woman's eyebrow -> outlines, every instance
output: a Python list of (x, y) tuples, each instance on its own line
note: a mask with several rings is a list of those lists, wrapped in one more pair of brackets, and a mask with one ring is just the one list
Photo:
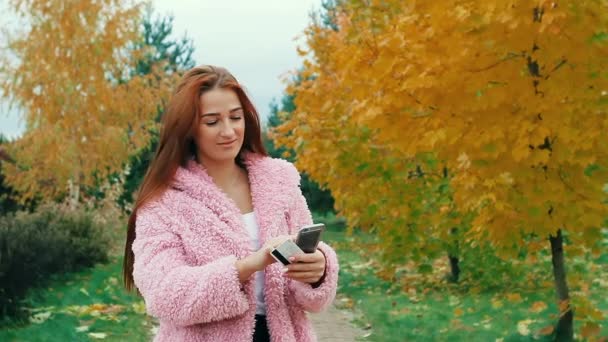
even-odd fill
[[(210, 116), (219, 116), (220, 114), (221, 113), (212, 112), (208, 112), (210, 113), (206, 113), (202, 115), (201, 116), (201, 117)], [(232, 113), (235, 112), (239, 110), (242, 110), (242, 107), (237, 107), (232, 109), (228, 112)]]

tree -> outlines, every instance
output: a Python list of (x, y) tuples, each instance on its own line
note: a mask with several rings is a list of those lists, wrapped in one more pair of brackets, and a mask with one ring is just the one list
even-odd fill
[[(16, 197), (15, 191), (9, 186), (5, 184), (4, 176), (0, 173), (0, 215), (4, 215), (9, 212), (13, 212), (21, 208), (14, 198)], [(4, 135), (0, 134), (0, 166), (4, 163), (8, 163), (12, 162), (11, 158), (5, 150), (5, 144), (9, 142)]]
[[(142, 39), (137, 45), (137, 49), (144, 49), (148, 52), (137, 62), (135, 71), (136, 75), (145, 76), (149, 74), (155, 65), (161, 65), (167, 78), (175, 77), (192, 68), (195, 64), (192, 58), (194, 48), (192, 40), (185, 36), (178, 40), (172, 39), (173, 29), (173, 16), (158, 16), (154, 19), (152, 8), (148, 8), (142, 21)], [(125, 178), (125, 182), (122, 193), (118, 201), (122, 209), (129, 212), (134, 196), (141, 183), (156, 150), (158, 144), (160, 120), (165, 107), (160, 105), (154, 114), (155, 126), (149, 130), (151, 138), (147, 145), (129, 157), (127, 167), (129, 171)]]
[[(271, 104), (271, 113), (268, 119), (266, 128), (263, 132), (262, 138), (266, 149), (271, 157), (280, 158), (285, 158), (293, 163), (297, 158), (293, 150), (289, 150), (280, 146), (276, 147), (272, 138), (274, 128), (280, 125), (283, 121), (282, 117), (289, 116), (289, 114), (295, 110), (295, 106), (293, 102), (293, 96), (287, 95), (283, 95), (280, 106), (275, 103)], [(301, 189), (311, 210), (318, 213), (324, 213), (333, 212), (334, 208), (334, 201), (330, 191), (326, 188), (322, 188), (305, 173), (303, 172), (301, 182)]]
[[(300, 167), (316, 179), (327, 182), (341, 208), (366, 200), (348, 195), (347, 184), (360, 182), (365, 190), (365, 179), (357, 178), (354, 172), (365, 161), (382, 162), (370, 157), (374, 153), (387, 157), (415, 160), (420, 153), (431, 153), (454, 174), (450, 181), (457, 210), (474, 215), (468, 243), (487, 241), (504, 252), (526, 249), (532, 253), (543, 246), (533, 240), (546, 239), (552, 255), (555, 284), (561, 311), (555, 332), (558, 339), (573, 339), (573, 312), (565, 274), (564, 239), (567, 235), (569, 255), (578, 255), (597, 248), (595, 242), (600, 236), (600, 225), (607, 212), (603, 188), (608, 180), (608, 117), (606, 109), (608, 101), (608, 8), (604, 1), (468, 1), (435, 2), (369, 1), (352, 1), (342, 4), (337, 11), (338, 32), (312, 24), (307, 33), (310, 53), (300, 77), (308, 80), (291, 87), (297, 110), (281, 129), (285, 134), (281, 141), (296, 150)], [(358, 156), (358, 162), (322, 164), (321, 159), (340, 158), (339, 148), (348, 157)], [(399, 196), (399, 189), (383, 188), (381, 194), (391, 198)], [(578, 311), (584, 316), (590, 309), (579, 306)], [(360, 213), (346, 212), (347, 217), (357, 217)], [(399, 206), (384, 209), (398, 213)]]
[(0, 73), (0, 83), (5, 97), (24, 110), (26, 126), (25, 134), (9, 146), (8, 152), (16, 162), (2, 164), (6, 180), (20, 195), (23, 202), (38, 195), (45, 199), (58, 199), (68, 194), (73, 204), (78, 203), (80, 187), (93, 185), (96, 178), (102, 178), (119, 169), (130, 154), (147, 144), (150, 138), (149, 129), (159, 101), (168, 96), (168, 81), (158, 75), (160, 70), (153, 70), (145, 76), (134, 73), (134, 62), (143, 51), (128, 49), (140, 35), (138, 29), (142, 6), (139, 1), (85, 0), (76, 2), (31, 0), (12, 1), (8, 5), (29, 25), (24, 33), (9, 37)]

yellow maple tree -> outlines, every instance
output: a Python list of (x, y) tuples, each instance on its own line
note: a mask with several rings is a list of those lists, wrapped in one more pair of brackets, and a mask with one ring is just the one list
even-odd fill
[(77, 202), (81, 186), (94, 186), (95, 180), (121, 169), (131, 154), (148, 143), (150, 129), (160, 101), (167, 96), (171, 81), (166, 77), (159, 77), (162, 65), (148, 75), (142, 76), (133, 74), (133, 65), (144, 52), (133, 49), (134, 42), (140, 39), (140, 21), (143, 2), (137, 1), (97, 0), (71, 1), (11, 0), (8, 5), (24, 24), (25, 28), (5, 36), (6, 49), (0, 60), (0, 84), (4, 96), (23, 112), (26, 130), (23, 135), (8, 146), (15, 163), (3, 163), (3, 170), (7, 181), (20, 195), (23, 202), (34, 198), (53, 199), (68, 194)]
[[(420, 1), (342, 1), (333, 12), (337, 30), (313, 22), (306, 31), (308, 51), (301, 51), (305, 61), (299, 76), (303, 81), (290, 85), (288, 91), (295, 96), (296, 110), (275, 133), (277, 142), (295, 149), (300, 167), (317, 181), (327, 184), (343, 214), (358, 225), (366, 207), (386, 196), (394, 203), (369, 216), (366, 223), (380, 231), (394, 229), (381, 219), (387, 215), (409, 215), (410, 186), (382, 185), (360, 171), (362, 163), (373, 164), (376, 169), (402, 173), (404, 166), (383, 166), (386, 160), (416, 160), (421, 153), (432, 153), (442, 165), (453, 172), (450, 184), (456, 209), (475, 215), (466, 236), (469, 243), (485, 240), (500, 249), (520, 248), (528, 241), (522, 237), (540, 237), (549, 240), (553, 259), (556, 287), (560, 303), (569, 300), (564, 263), (563, 234), (568, 234), (570, 254), (582, 253), (585, 248), (597, 248), (601, 224), (608, 212), (605, 200), (608, 175), (608, 1), (530, 1), (516, 0)], [(572, 337), (572, 309), (566, 304), (556, 327), (556, 335)]]

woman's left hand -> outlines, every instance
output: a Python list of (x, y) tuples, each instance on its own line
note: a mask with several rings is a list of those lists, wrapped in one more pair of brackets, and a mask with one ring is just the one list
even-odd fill
[(326, 259), (323, 253), (318, 249), (313, 253), (299, 254), (290, 258), (291, 263), (285, 267), (285, 274), (288, 278), (302, 282), (313, 284), (318, 282), (323, 276), (325, 272)]

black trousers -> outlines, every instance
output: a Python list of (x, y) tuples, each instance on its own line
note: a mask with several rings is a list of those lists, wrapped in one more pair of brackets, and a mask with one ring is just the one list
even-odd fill
[(262, 315), (257, 315), (256, 313), (255, 318), (255, 328), (253, 338), (253, 342), (270, 342), (270, 338), (268, 329), (267, 325), (266, 316)]

